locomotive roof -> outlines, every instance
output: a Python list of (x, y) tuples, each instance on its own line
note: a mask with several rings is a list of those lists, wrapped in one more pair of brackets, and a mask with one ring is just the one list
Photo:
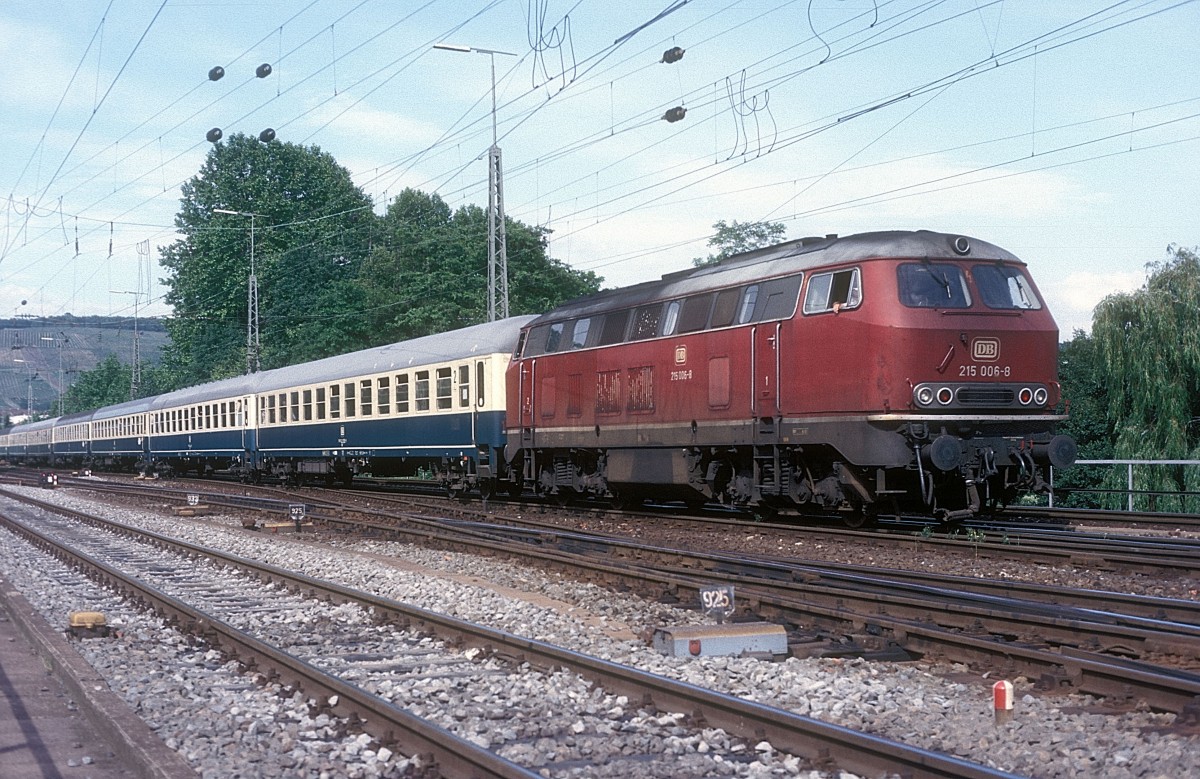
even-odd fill
[(202, 402), (225, 399), (312, 383), (331, 381), (493, 353), (509, 354), (513, 351), (520, 329), (535, 316), (518, 316), (506, 319), (335, 356), (311, 362), (231, 378), (179, 390), (151, 399), (155, 410)]
[[(965, 236), (922, 230), (869, 232), (842, 237), (803, 238), (731, 256), (718, 263), (664, 275), (661, 279), (598, 293), (569, 302), (543, 315), (535, 323), (556, 321), (637, 306), (644, 303), (680, 297), (708, 290), (745, 284), (816, 268), (880, 258), (901, 258), (959, 260), (997, 260), (1022, 263), (1015, 255), (991, 243)], [(970, 246), (965, 253), (955, 250), (955, 241), (964, 238)]]

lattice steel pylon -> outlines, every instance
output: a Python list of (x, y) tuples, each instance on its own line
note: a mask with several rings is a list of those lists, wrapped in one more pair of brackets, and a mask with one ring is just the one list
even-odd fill
[(509, 294), (507, 266), (506, 231), (504, 209), (501, 150), (496, 144), (489, 149), (489, 297), (488, 320), (493, 322), (498, 318), (503, 319), (509, 317)]

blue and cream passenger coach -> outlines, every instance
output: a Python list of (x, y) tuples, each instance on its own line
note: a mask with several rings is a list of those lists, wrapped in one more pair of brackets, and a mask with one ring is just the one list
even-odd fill
[(344, 483), (358, 473), (376, 476), (433, 476), (452, 493), (477, 487), (490, 492), (503, 462), (505, 374), (520, 328), (534, 317), (516, 317), (257, 374), (251, 403), (256, 414), (257, 442), (253, 470), (296, 481), (315, 476)]

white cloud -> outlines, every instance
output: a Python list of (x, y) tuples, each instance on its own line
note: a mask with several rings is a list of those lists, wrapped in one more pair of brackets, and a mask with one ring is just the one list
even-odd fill
[(1072, 332), (1077, 329), (1090, 332), (1094, 308), (1102, 299), (1113, 293), (1133, 291), (1142, 286), (1146, 279), (1145, 273), (1141, 271), (1102, 273), (1086, 271), (1078, 271), (1059, 277), (1041, 280), (1040, 287), (1060, 329), (1060, 337), (1065, 340), (1070, 338)]

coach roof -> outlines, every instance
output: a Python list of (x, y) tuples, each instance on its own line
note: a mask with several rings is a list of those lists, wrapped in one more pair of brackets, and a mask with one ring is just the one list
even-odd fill
[(497, 321), (367, 349), (314, 361), (208, 383), (168, 393), (153, 399), (153, 410), (231, 399), (246, 395), (350, 378), (493, 353), (509, 354), (514, 350), (519, 330), (534, 316), (519, 316)]

